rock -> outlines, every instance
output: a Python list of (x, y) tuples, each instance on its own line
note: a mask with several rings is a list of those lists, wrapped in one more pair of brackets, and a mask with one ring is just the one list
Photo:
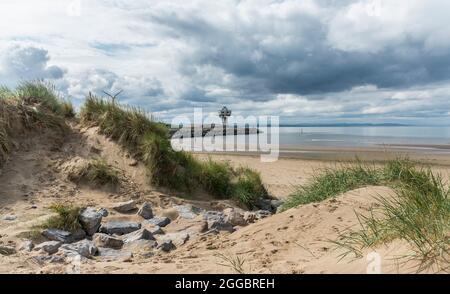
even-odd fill
[(160, 227), (164, 227), (170, 224), (171, 220), (167, 217), (156, 217), (149, 219), (144, 222), (149, 223)]
[(254, 206), (262, 210), (272, 211), (272, 206), (271, 201), (270, 199), (266, 199), (260, 198), (255, 202)]
[(189, 219), (193, 219), (203, 212), (204, 211), (200, 208), (190, 205), (177, 205), (173, 207), (178, 211), (178, 214), (180, 218)]
[(83, 228), (86, 232), (87, 234), (91, 236), (97, 232), (100, 226), (102, 218), (102, 214), (92, 207), (88, 207), (82, 211), (79, 217), (79, 220)]
[(188, 233), (182, 232), (177, 232), (175, 233), (168, 233), (160, 237), (160, 239), (162, 242), (171, 241), (175, 246), (179, 246), (183, 245), (189, 240), (190, 236)]
[(126, 234), (133, 232), (140, 229), (141, 228), (141, 224), (135, 222), (123, 221), (111, 221), (104, 224), (100, 226), (100, 232), (112, 235), (113, 234), (123, 235)]
[(271, 200), (271, 204), (272, 208), (271, 211), (274, 213), (279, 212), (280, 209), (284, 203), (284, 201), (279, 199), (273, 199), (275, 200)]
[(29, 240), (26, 240), (24, 241), (19, 245), (18, 250), (21, 251), (31, 252), (34, 247), (34, 246), (33, 242)]
[(244, 215), (244, 219), (249, 223), (253, 223), (258, 220), (265, 218), (272, 215), (273, 214), (269, 211), (265, 210), (257, 210), (259, 211), (245, 212)]
[(131, 260), (133, 256), (131, 252), (124, 250), (117, 250), (109, 248), (100, 248), (102, 247), (98, 248), (98, 256), (100, 260), (105, 261), (123, 261), (123, 262), (127, 261), (131, 261)]
[(147, 202), (144, 202), (138, 211), (137, 214), (145, 219), (149, 219), (153, 218), (153, 213), (151, 204)]
[(57, 252), (62, 243), (58, 241), (47, 241), (49, 242), (44, 242), (35, 246), (34, 249), (34, 251), (43, 251), (49, 254), (53, 254)]
[(97, 253), (98, 249), (97, 248), (92, 241), (86, 240), (82, 240), (80, 241), (75, 243), (69, 244), (63, 244), (60, 248), (60, 250), (77, 253), (78, 254), (86, 258), (89, 258), (93, 256)]
[(45, 229), (41, 234), (48, 239), (52, 241), (58, 241), (62, 243), (72, 243), (74, 240), (72, 233), (62, 230), (51, 228), (49, 229)]
[(41, 255), (39, 256), (34, 256), (33, 259), (37, 262), (42, 265), (45, 263), (65, 263), (65, 258), (62, 256), (53, 256), (45, 255)]
[(164, 233), (164, 232), (161, 227), (157, 226), (153, 226), (149, 227), (147, 225), (147, 229), (151, 232), (149, 233), (152, 233), (152, 235), (163, 235)]
[(13, 221), (17, 219), (17, 216), (13, 215), (7, 215), (3, 217), (3, 220), (8, 221)]
[(129, 166), (134, 167), (138, 165), (138, 161), (136, 160), (134, 160), (130, 162), (129, 165)]
[(158, 243), (157, 249), (159, 249), (165, 252), (168, 252), (172, 250), (176, 249), (175, 245), (173, 244), (171, 240), (167, 240), (165, 241), (164, 241), (159, 244)]
[(118, 203), (113, 206), (112, 209), (113, 209), (120, 213), (126, 213), (136, 209), (136, 204), (134, 200), (130, 200), (130, 201)]
[(0, 254), (3, 255), (7, 256), (10, 255), (15, 254), (16, 252), (15, 248), (13, 246), (5, 245), (0, 245)]
[(231, 233), (235, 231), (235, 230), (232, 224), (224, 220), (216, 220), (218, 221), (213, 221), (208, 223), (210, 231), (211, 230), (226, 231)]
[(93, 237), (94, 243), (96, 246), (101, 247), (116, 249), (121, 249), (123, 245), (124, 242), (120, 239), (106, 234), (100, 233), (96, 233)]
[(128, 243), (139, 240), (156, 240), (151, 232), (144, 228), (131, 233), (124, 235), (122, 239), (124, 243)]
[(250, 224), (250, 223), (254, 223), (257, 219), (256, 214), (253, 212), (246, 211), (243, 216), (245, 221)]
[(263, 210), (259, 210), (255, 212), (256, 217), (258, 220), (268, 217), (272, 215), (271, 211)]
[(203, 215), (203, 219), (209, 222), (209, 221), (213, 221), (220, 220), (225, 218), (225, 214), (223, 212), (215, 211), (207, 211), (202, 214)]
[(206, 220), (208, 224), (208, 228), (211, 230), (216, 229), (214, 230), (223, 231), (234, 232), (234, 229), (232, 224), (226, 220), (225, 215), (224, 213), (215, 211), (208, 211), (203, 214), (204, 219)]
[(146, 257), (151, 257), (153, 254), (153, 249), (157, 248), (158, 243), (156, 241), (152, 240), (148, 240), (140, 239), (141, 240), (136, 240), (125, 244), (123, 248), (130, 252), (134, 255), (140, 255)]
[(80, 229), (79, 229), (74, 232), (72, 232), (73, 242), (83, 240), (86, 236), (86, 232), (84, 230)]
[(96, 211), (101, 214), (103, 217), (107, 217), (109, 214), (108, 210), (104, 208), (101, 208)]
[(226, 208), (228, 209), (223, 210), (223, 212), (225, 220), (226, 221), (230, 223), (234, 226), (244, 226), (248, 225), (247, 221), (244, 218), (244, 211), (240, 209), (230, 208)]

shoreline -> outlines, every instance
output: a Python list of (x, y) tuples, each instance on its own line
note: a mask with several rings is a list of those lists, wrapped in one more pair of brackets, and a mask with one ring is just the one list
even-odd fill
[[(306, 160), (310, 160), (330, 162), (336, 162), (343, 161), (345, 162), (357, 160), (367, 162), (383, 162), (398, 158), (407, 158), (419, 163), (446, 166), (450, 166), (450, 145), (397, 145), (395, 146), (384, 146), (379, 148), (375, 147), (355, 147), (351, 148), (345, 147), (290, 147), (288, 148), (281, 146), (279, 153), (279, 159)], [(194, 151), (193, 154), (221, 156), (259, 157), (263, 154), (269, 154), (264, 152), (252, 151)]]

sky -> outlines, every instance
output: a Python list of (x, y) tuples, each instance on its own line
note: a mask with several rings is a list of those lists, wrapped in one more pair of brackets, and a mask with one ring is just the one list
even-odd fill
[(178, 0), (88, 0), (1, 0), (0, 6), (0, 83), (13, 88), (20, 80), (45, 79), (55, 84), (61, 95), (80, 105), (89, 91), (97, 94), (123, 92), (118, 98), (120, 102), (139, 106), (151, 112), (160, 120), (169, 121), (177, 115), (193, 113), (194, 107), (202, 107), (205, 113), (216, 111), (226, 104), (237, 115), (278, 115), (282, 123), (338, 123), (342, 122), (431, 124), (450, 125), (450, 11), (450, 1), (440, 0), (285, 0), (196, 0), (192, 1)]

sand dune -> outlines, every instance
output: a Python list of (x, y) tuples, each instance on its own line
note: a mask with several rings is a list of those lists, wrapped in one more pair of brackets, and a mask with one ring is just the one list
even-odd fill
[[(169, 214), (174, 205), (189, 203), (208, 210), (219, 210), (236, 205), (231, 202), (207, 199), (202, 196), (189, 200), (180, 198), (171, 192), (151, 186), (146, 179), (145, 169), (138, 164), (132, 164), (132, 158), (116, 144), (97, 133), (95, 128), (81, 128), (73, 125), (73, 132), (62, 141), (49, 133), (42, 136), (19, 140), (17, 149), (3, 169), (0, 178), (0, 243), (17, 246), (23, 239), (23, 233), (49, 217), (48, 205), (59, 202), (105, 207), (109, 207), (117, 202), (133, 199), (140, 203), (147, 201), (153, 205), (156, 214)], [(242, 265), (244, 273), (366, 273), (371, 261), (365, 257), (354, 260), (350, 258), (339, 259), (340, 251), (329, 241), (337, 239), (346, 229), (359, 227), (355, 212), (365, 212), (375, 203), (374, 196), (393, 196), (393, 191), (386, 187), (365, 187), (317, 204), (310, 204), (274, 215), (239, 229), (235, 233), (207, 234), (197, 234), (172, 252), (143, 257), (138, 255), (130, 260), (106, 262), (98, 260), (88, 260), (81, 265), (81, 272), (86, 273), (234, 273), (235, 269), (223, 265), (223, 257), (234, 258), (238, 257), (246, 261)], [(336, 167), (336, 162), (290, 159), (284, 159), (268, 164), (260, 162), (258, 157), (223, 155), (213, 155), (213, 159), (229, 161), (233, 166), (245, 165), (259, 171), (270, 193), (275, 197), (284, 198), (292, 192), (296, 185), (307, 183), (314, 172), (326, 167)], [(100, 154), (111, 164), (120, 170), (124, 182), (120, 190), (114, 193), (77, 185), (67, 180), (67, 173), (70, 168), (94, 154)], [(0, 273), (64, 273), (67, 268), (67, 264), (38, 264), (27, 255), (19, 253), (1, 258)], [(381, 270), (385, 273), (414, 273), (414, 263), (398, 266), (392, 258), (408, 253), (408, 246), (398, 241), (374, 251), (381, 256)], [(202, 223), (201, 217), (188, 221), (171, 217), (175, 220), (166, 228), (166, 234), (176, 233), (191, 228), (195, 231)], [(108, 219), (135, 220), (135, 215), (120, 215), (113, 213)], [(449, 169), (442, 166), (433, 168), (448, 177)], [(13, 221), (4, 220), (5, 215), (14, 215), (17, 219)], [(206, 158), (205, 154), (196, 156)], [(374, 250), (367, 250), (367, 255)]]

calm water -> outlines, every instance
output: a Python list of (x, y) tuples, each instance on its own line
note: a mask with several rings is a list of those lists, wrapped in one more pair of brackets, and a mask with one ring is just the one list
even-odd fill
[(279, 129), (280, 146), (285, 147), (298, 147), (313, 146), (336, 147), (372, 147), (385, 145), (450, 145), (450, 127), (415, 127), (409, 127), (307, 127), (303, 128), (297, 127), (283, 127)]
[[(289, 150), (318, 147), (337, 148), (355, 148), (368, 147), (383, 148), (386, 144), (391, 148), (399, 148), (403, 149), (428, 151), (450, 154), (450, 148), (437, 148), (436, 145), (446, 145), (450, 146), (450, 127), (372, 127), (282, 127), (273, 134), (278, 134), (280, 150)], [(233, 146), (233, 142), (245, 150), (249, 150), (248, 146), (258, 146), (258, 142), (268, 135), (269, 144), (273, 144), (270, 139), (271, 135), (270, 128), (267, 133), (248, 135), (228, 136), (224, 139)], [(190, 137), (177, 142), (171, 141), (186, 150), (205, 151), (204, 147), (201, 144), (196, 146)], [(218, 146), (223, 146), (222, 141), (212, 144)], [(196, 139), (202, 140), (202, 137)]]

